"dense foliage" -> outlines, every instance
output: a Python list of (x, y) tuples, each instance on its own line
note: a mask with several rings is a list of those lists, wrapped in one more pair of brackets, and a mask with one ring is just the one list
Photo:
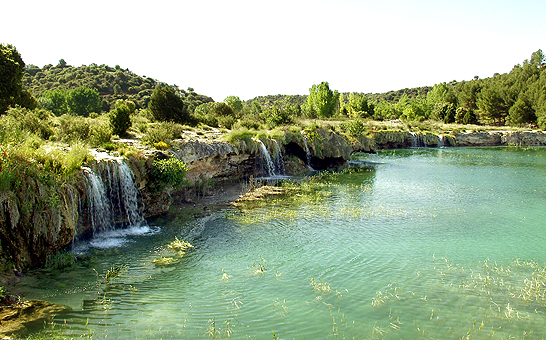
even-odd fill
[(25, 65), (20, 55), (14, 46), (0, 44), (0, 114), (4, 113), (9, 107), (17, 105), (32, 109), (36, 107), (37, 103), (29, 91), (23, 89), (22, 77)]
[[(288, 111), (291, 117), (326, 118), (344, 117), (356, 119), (371, 119), (380, 121), (391, 120), (414, 121), (418, 122), (430, 120), (446, 123), (522, 126), (546, 128), (546, 70), (545, 57), (542, 50), (533, 53), (530, 60), (525, 60), (522, 65), (515, 65), (511, 72), (504, 74), (496, 74), (490, 78), (481, 79), (477, 77), (469, 81), (442, 83), (433, 86), (393, 91), (384, 94), (340, 93), (330, 89), (327, 82), (311, 86), (309, 96), (276, 96), (258, 97), (245, 103), (242, 112), (246, 115), (263, 124), (278, 125), (283, 123), (269, 119), (265, 109), (286, 115)], [(299, 103), (299, 109), (293, 109), (286, 103)], [(243, 116), (242, 122), (246, 121)]]
[[(117, 100), (129, 100), (135, 103), (137, 109), (146, 109), (154, 90), (161, 83), (154, 79), (143, 76), (139, 76), (127, 69), (122, 69), (118, 64), (114, 67), (92, 64), (88, 66), (84, 65), (77, 67), (70, 66), (62, 58), (58, 65), (54, 66), (50, 64), (40, 68), (34, 65), (24, 66), (23, 83), (24, 88), (31, 90), (34, 96), (40, 101), (42, 97), (50, 98), (58, 105), (51, 92), (58, 94), (65, 91), (83, 87), (95, 90), (99, 94), (101, 102), (101, 110), (107, 112), (114, 107)], [(212, 98), (195, 93), (194, 88), (189, 88), (185, 91), (172, 86), (184, 99), (188, 112), (192, 112), (199, 105), (205, 102), (213, 101)], [(68, 113), (61, 108), (56, 114)]]
[[(57, 66), (47, 65), (41, 69), (33, 65), (24, 67), (23, 82), (24, 88), (32, 90), (38, 101), (38, 107), (60, 115), (68, 113), (85, 116), (98, 111), (116, 111), (109, 116), (113, 128), (123, 120), (127, 126), (130, 119), (141, 120), (135, 124), (141, 132), (146, 132), (147, 118), (159, 122), (171, 122), (191, 125), (204, 124), (215, 127), (257, 129), (292, 124), (298, 118), (327, 119), (365, 119), (382, 121), (399, 120), (409, 122), (436, 121), (444, 123), (509, 125), (546, 128), (546, 71), (544, 54), (539, 50), (521, 65), (517, 65), (507, 74), (496, 74), (490, 78), (437, 84), (432, 87), (425, 87), (392, 91), (383, 94), (341, 93), (329, 88), (328, 82), (312, 85), (308, 95), (275, 95), (260, 97), (244, 102), (235, 96), (229, 96), (222, 102), (215, 103), (211, 98), (197, 94), (191, 87), (187, 91), (158, 82), (151, 78), (137, 76), (128, 70), (93, 64), (89, 66), (71, 67), (62, 59)], [(136, 110), (130, 114), (129, 120), (115, 106), (116, 100), (131, 100), (135, 105)], [(13, 46), (2, 50), (7, 51), (18, 56)], [(97, 106), (97, 93), (100, 99), (100, 110)], [(19, 74), (16, 67), (10, 74)], [(21, 60), (14, 64), (24, 65)], [(10, 105), (14, 104), (12, 95)]]
[(114, 110), (110, 111), (109, 116), (110, 125), (111, 125), (113, 133), (119, 136), (124, 135), (129, 128), (130, 128), (132, 124), (131, 119), (131, 115), (135, 112), (136, 106), (132, 101), (126, 100), (118, 100), (115, 105)]

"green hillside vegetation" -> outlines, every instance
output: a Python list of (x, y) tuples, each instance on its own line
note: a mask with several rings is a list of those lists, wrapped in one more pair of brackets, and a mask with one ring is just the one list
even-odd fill
[[(99, 111), (107, 112), (113, 109), (117, 100), (129, 100), (135, 103), (137, 109), (143, 109), (147, 108), (154, 90), (158, 85), (166, 85), (154, 79), (137, 75), (127, 69), (122, 69), (118, 64), (114, 67), (92, 64), (88, 66), (84, 65), (77, 67), (69, 66), (62, 58), (56, 66), (46, 64), (43, 68), (33, 65), (25, 66), (23, 78), (23, 86), (39, 99), (43, 97), (47, 98), (53, 97), (57, 94), (84, 87), (96, 91), (100, 98), (100, 106)], [(210, 97), (198, 94), (191, 88), (184, 90), (172, 86), (179, 95), (185, 98), (187, 109), (191, 112), (199, 105), (203, 103), (213, 101)]]

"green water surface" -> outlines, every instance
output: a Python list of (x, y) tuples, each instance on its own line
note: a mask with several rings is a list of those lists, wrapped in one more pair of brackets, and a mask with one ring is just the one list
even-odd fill
[[(31, 296), (71, 306), (72, 311), (57, 316), (54, 322), (66, 335), (92, 334), (94, 339), (194, 339), (201, 338), (268, 339), (452, 339), (469, 338), (474, 339), (543, 338), (546, 334), (545, 264), (546, 148), (443, 148), (394, 150), (354, 156), (357, 160), (374, 163), (374, 170), (335, 176), (327, 183), (320, 182), (311, 194), (303, 192), (288, 199), (275, 199), (243, 209), (229, 208), (197, 221), (162, 223), (152, 232), (124, 238), (126, 242), (99, 255), (91, 267), (53, 276), (47, 275), (26, 284)], [(166, 256), (164, 246), (176, 236), (191, 242), (195, 247), (176, 263), (166, 266), (153, 265), (152, 261), (161, 255)], [(127, 265), (127, 269), (115, 282), (98, 284), (96, 280), (113, 265)]]

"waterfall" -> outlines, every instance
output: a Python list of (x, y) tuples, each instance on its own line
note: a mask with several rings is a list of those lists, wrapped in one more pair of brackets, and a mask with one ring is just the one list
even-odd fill
[(274, 159), (275, 172), (279, 175), (283, 175), (285, 174), (284, 161), (281, 149), (277, 141), (278, 140), (272, 139), (274, 143), (275, 147), (275, 155), (273, 159)]
[(271, 157), (265, 145), (261, 140), (257, 139), (256, 140), (260, 146), (261, 153), (265, 160), (265, 163), (268, 177), (273, 177), (276, 175), (275, 172), (275, 167)]
[(310, 151), (309, 149), (306, 135), (304, 131), (301, 131), (305, 148), (306, 156), (306, 160), (307, 164), (306, 164), (310, 170), (314, 170), (311, 166), (311, 156)]
[(111, 157), (100, 159), (93, 169), (86, 167), (82, 167), (87, 183), (87, 204), (89, 212), (89, 216), (94, 236), (96, 232), (114, 231), (116, 224), (126, 227), (139, 227), (147, 224), (140, 212), (138, 204), (138, 191), (134, 183), (132, 171), (122, 158)]
[(427, 147), (427, 142), (426, 135), (419, 134), (414, 132), (409, 132), (411, 136), (411, 146), (412, 148)]
[(113, 224), (112, 213), (108, 198), (106, 193), (106, 189), (100, 177), (90, 168), (86, 167), (82, 167), (87, 181), (87, 199), (89, 211), (89, 216), (93, 232), (104, 231), (113, 229)]
[(443, 146), (444, 148), (444, 136), (442, 135), (438, 135), (438, 147), (442, 148)]
[(267, 177), (276, 178), (280, 178), (284, 177), (285, 170), (283, 157), (281, 149), (278, 143), (275, 139), (272, 139), (274, 146), (274, 153), (272, 157), (264, 143), (259, 139), (256, 138), (255, 140), (259, 145), (262, 156), (264, 160), (264, 166), (267, 173)]

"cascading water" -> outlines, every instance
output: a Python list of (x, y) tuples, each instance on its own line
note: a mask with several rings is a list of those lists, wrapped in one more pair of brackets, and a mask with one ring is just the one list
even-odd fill
[(112, 212), (106, 192), (106, 190), (101, 178), (90, 168), (86, 167), (82, 167), (87, 181), (87, 199), (89, 211), (89, 215), (92, 228), (94, 234), (100, 231), (104, 231), (112, 229), (114, 224), (112, 218)]
[[(138, 203), (138, 191), (134, 183), (132, 171), (122, 158), (101, 155), (101, 157), (96, 157), (98, 161), (92, 169), (88, 167), (81, 167), (86, 178), (87, 202), (88, 213), (94, 239), (90, 242), (91, 246), (101, 248), (113, 246), (123, 243), (119, 238), (126, 235), (148, 233), (150, 229), (141, 213)], [(116, 226), (124, 227), (122, 229), (116, 230)]]
[(305, 148), (306, 156), (306, 160), (307, 164), (306, 164), (310, 170), (314, 170), (311, 166), (311, 160), (310, 149), (309, 149), (306, 135), (304, 131), (301, 132), (302, 135)]
[(414, 148), (425, 147), (426, 149), (427, 145), (427, 142), (426, 135), (419, 134), (414, 132), (410, 132), (411, 136), (412, 147)]
[(278, 143), (275, 139), (272, 139), (274, 146), (274, 153), (272, 157), (267, 148), (265, 144), (259, 139), (254, 139), (259, 145), (263, 160), (264, 160), (263, 165), (266, 171), (268, 178), (276, 179), (285, 177), (285, 171), (284, 162), (281, 149)]
[(281, 149), (277, 141), (278, 140), (273, 139), (273, 140), (275, 147), (275, 151), (274, 162), (275, 170), (278, 175), (283, 175), (285, 174), (284, 161)]
[(265, 164), (267, 172), (268, 177), (273, 177), (276, 175), (275, 172), (275, 167), (271, 157), (265, 145), (261, 140), (258, 139), (256, 140), (259, 144), (262, 155), (263, 156), (265, 160)]
[(442, 135), (438, 135), (438, 147), (442, 148), (443, 146), (444, 148), (444, 136)]

